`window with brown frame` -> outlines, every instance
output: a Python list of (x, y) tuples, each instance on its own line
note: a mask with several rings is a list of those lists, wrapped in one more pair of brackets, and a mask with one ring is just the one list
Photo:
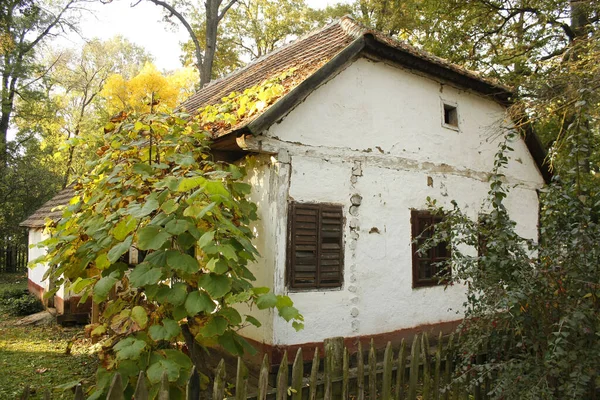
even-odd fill
[(292, 202), (289, 207), (287, 270), (288, 285), (291, 289), (304, 290), (313, 289), (336, 288), (342, 286), (343, 276), (344, 247), (343, 238), (343, 211), (341, 205), (296, 203)]
[(451, 271), (447, 268), (444, 268), (443, 263), (451, 258), (451, 254), (447, 243), (443, 242), (423, 253), (419, 253), (418, 250), (428, 238), (432, 237), (434, 233), (436, 224), (441, 222), (442, 218), (425, 211), (411, 210), (412, 239), (413, 237), (412, 250), (413, 288), (439, 285), (444, 283), (444, 277), (449, 277)]

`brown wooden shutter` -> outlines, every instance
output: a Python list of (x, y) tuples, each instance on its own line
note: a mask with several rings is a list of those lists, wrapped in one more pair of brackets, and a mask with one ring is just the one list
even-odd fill
[(451, 271), (444, 271), (440, 270), (439, 263), (449, 259), (451, 255), (447, 243), (443, 242), (430, 249), (424, 254), (419, 254), (418, 250), (423, 243), (434, 234), (435, 225), (443, 220), (440, 216), (434, 215), (427, 211), (411, 210), (412, 240), (417, 239), (421, 234), (421, 238), (417, 241), (412, 243), (412, 251), (413, 287), (432, 286), (440, 284), (440, 275), (443, 273), (449, 275)]
[(288, 282), (291, 288), (303, 288), (340, 287), (342, 282), (343, 262), (343, 215), (341, 206), (314, 204), (306, 204), (292, 203), (290, 207), (289, 222), (288, 273)]

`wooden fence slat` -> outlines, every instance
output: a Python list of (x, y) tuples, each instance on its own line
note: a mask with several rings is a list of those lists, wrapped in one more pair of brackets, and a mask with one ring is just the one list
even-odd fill
[(369, 399), (377, 399), (377, 384), (376, 380), (377, 368), (377, 364), (375, 348), (374, 341), (372, 338), (370, 343), (369, 358)]
[(303, 359), (302, 348), (299, 348), (296, 353), (296, 356), (293, 364), (292, 371), (292, 381), (291, 388), (292, 394), (291, 396), (292, 400), (302, 400), (302, 386), (303, 372), (304, 366)]
[(415, 335), (412, 346), (411, 351), (411, 363), (410, 368), (409, 383), (408, 400), (416, 400), (418, 378), (419, 374), (420, 354), (420, 343), (419, 336)]
[(453, 344), (454, 336), (455, 335), (451, 334), (445, 348), (445, 360), (444, 383), (444, 391), (443, 400), (450, 400), (451, 388), (450, 389), (451, 381), (451, 374), (453, 366)]
[(392, 349), (391, 342), (388, 341), (384, 354), (383, 369), (382, 394), (382, 400), (391, 400), (392, 398), (391, 394), (392, 386), (393, 355), (393, 351)]
[(160, 388), (159, 389), (157, 399), (160, 400), (168, 400), (170, 399), (170, 395), (169, 384), (168, 375), (166, 371), (164, 371), (162, 375)]
[(441, 372), (442, 336), (442, 332), (440, 332), (438, 338), (437, 347), (435, 355), (434, 379), (433, 388), (433, 396), (434, 400), (440, 400), (440, 384)]
[(286, 400), (287, 398), (288, 371), (288, 360), (287, 351), (285, 351), (277, 374), (276, 400)]
[(319, 367), (319, 361), (320, 361), (318, 348), (316, 347), (314, 351), (314, 354), (312, 366), (309, 387), (310, 391), (309, 392), (309, 400), (316, 400), (318, 386), (317, 385), (317, 379)]
[(247, 368), (240, 357), (238, 357), (237, 368), (235, 392), (235, 396), (236, 400), (247, 400), (247, 387), (248, 377), (249, 373)]
[[(84, 397), (83, 389), (81, 383), (79, 383), (75, 388), (74, 400), (84, 400), (85, 396)], [(48, 399), (50, 398), (48, 394)]]
[(396, 381), (395, 400), (404, 400), (404, 380), (406, 372), (406, 343), (403, 337), (401, 343), (398, 357), (397, 370)]
[(326, 351), (324, 362), (324, 381), (325, 379), (324, 386), (324, 400), (330, 400), (333, 398), (332, 391), (333, 358), (330, 351)]
[(349, 396), (349, 353), (347, 348), (344, 348), (343, 359), (343, 367), (342, 388), (341, 399), (343, 400), (347, 400)]
[(357, 357), (357, 400), (364, 400), (364, 361), (362, 348), (362, 344), (359, 340), (358, 346)]
[(268, 354), (264, 354), (263, 360), (260, 371), (258, 385), (258, 393), (257, 400), (266, 400), (267, 393), (268, 389), (269, 367)]
[(215, 377), (213, 387), (213, 395), (212, 400), (224, 400), (225, 386), (226, 375), (225, 366), (225, 362), (222, 358), (216, 369), (215, 373)]
[(119, 373), (115, 373), (111, 383), (107, 397), (107, 400), (124, 400), (123, 391), (122, 379), (120, 374)]
[(20, 400), (25, 400), (29, 399), (30, 392), (30, 388), (29, 386), (25, 386), (24, 390), (21, 396), (20, 395)]
[[(200, 396), (201, 389), (200, 384), (200, 377), (197, 370), (195, 366), (193, 366), (188, 382), (186, 386), (186, 400), (198, 400)], [(138, 387), (140, 381), (138, 378)], [(146, 381), (143, 378), (142, 376), (142, 381)], [(139, 398), (135, 397), (136, 400)], [(145, 390), (145, 385), (144, 388)], [(137, 394), (137, 389), (136, 392)]]
[(431, 381), (430, 358), (430, 352), (428, 334), (424, 333), (421, 337), (422, 347), (423, 373), (423, 383), (422, 400), (431, 400)]
[(43, 400), (49, 400), (51, 399), (50, 394), (50, 393), (47, 389), (45, 392), (44, 390)]

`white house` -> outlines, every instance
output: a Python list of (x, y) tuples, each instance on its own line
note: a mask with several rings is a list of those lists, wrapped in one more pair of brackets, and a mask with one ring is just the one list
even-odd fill
[[(277, 361), (282, 349), (317, 343), (331, 336), (345, 336), (349, 342), (374, 336), (381, 341), (420, 329), (450, 330), (460, 319), (465, 287), (438, 285), (432, 262), (448, 256), (443, 248), (427, 257), (417, 257), (411, 244), (414, 232), (436, 221), (425, 212), (427, 196), (438, 200), (438, 204), (450, 206), (453, 199), (476, 218), (488, 190), (488, 180), (499, 141), (510, 124), (505, 115), (511, 93), (506, 88), (438, 58), (360, 26), (347, 16), (279, 49), (199, 91), (183, 105), (190, 111), (215, 102), (233, 91), (240, 91), (295, 66), (302, 77), (284, 96), (250, 120), (217, 135), (212, 150), (223, 159), (235, 160), (252, 153), (257, 161), (248, 179), (253, 188), (252, 198), (258, 205), (260, 220), (255, 226), (257, 248), (263, 257), (253, 266), (258, 285), (272, 287), (276, 293), (289, 295), (305, 318), (305, 329), (297, 332), (274, 312), (253, 310), (263, 326), (245, 328), (240, 332)], [(512, 188), (506, 203), (521, 235), (536, 239), (538, 223), (538, 191), (550, 176), (543, 164), (544, 150), (532, 133), (514, 143), (505, 179)]]

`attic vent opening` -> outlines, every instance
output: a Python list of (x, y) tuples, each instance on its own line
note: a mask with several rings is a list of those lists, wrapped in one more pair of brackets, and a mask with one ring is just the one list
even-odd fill
[(458, 116), (457, 107), (454, 105), (444, 103), (443, 106), (443, 111), (444, 125), (448, 127), (450, 127), (456, 129), (458, 128)]

